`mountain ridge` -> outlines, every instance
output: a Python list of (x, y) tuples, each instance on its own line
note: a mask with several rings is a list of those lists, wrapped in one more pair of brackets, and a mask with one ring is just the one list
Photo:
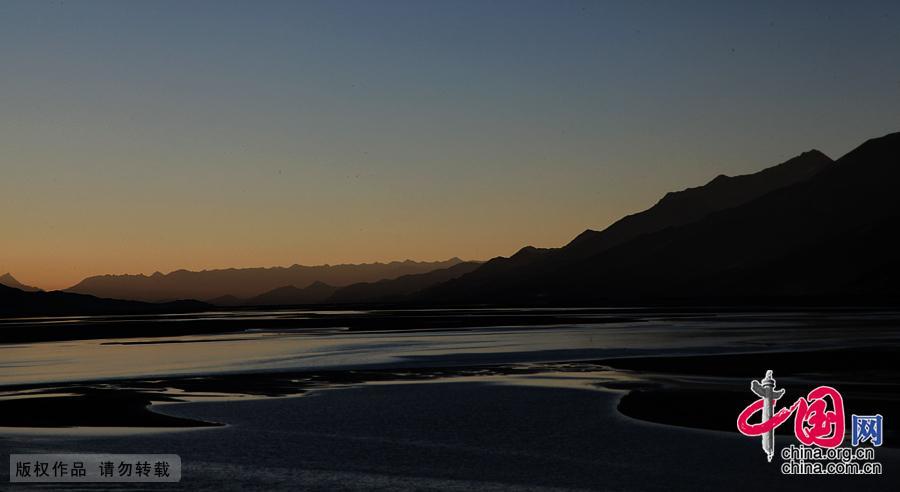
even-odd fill
[(315, 304), (325, 302), (338, 288), (320, 281), (316, 281), (305, 287), (301, 288), (291, 285), (279, 287), (248, 299), (241, 301), (242, 305), (252, 306), (275, 305), (292, 305)]
[(530, 277), (540, 277), (646, 234), (694, 222), (715, 212), (735, 207), (778, 189), (807, 180), (832, 166), (835, 162), (820, 151), (813, 149), (755, 173), (731, 177), (719, 175), (703, 185), (665, 194), (657, 203), (644, 211), (628, 215), (601, 231), (587, 229), (561, 248), (541, 249), (529, 247), (523, 248), (509, 258), (500, 257), (489, 260), (480, 269), (419, 294), (421, 299), (439, 300), (443, 298), (467, 297), (465, 292), (502, 291), (506, 289), (515, 289), (518, 284), (528, 281)]
[(427, 262), (418, 262), (410, 260), (381, 263), (348, 264), (305, 266), (295, 264), (289, 267), (234, 268), (193, 271), (181, 269), (165, 274), (158, 272), (148, 276), (143, 274), (125, 275), (99, 275), (89, 277), (63, 291), (113, 298), (154, 302), (185, 298), (202, 299), (213, 299), (224, 296), (234, 296), (241, 299), (247, 299), (284, 286), (307, 285), (319, 281), (338, 287), (364, 281), (374, 281), (448, 267), (463, 262), (458, 257), (443, 261)]
[(8, 272), (0, 276), (0, 284), (5, 286), (18, 289), (27, 292), (38, 292), (42, 291), (42, 289), (32, 286), (24, 284), (18, 281), (11, 273)]
[(406, 301), (408, 297), (423, 289), (447, 280), (453, 279), (470, 272), (479, 267), (480, 262), (462, 262), (447, 268), (439, 269), (428, 272), (401, 276), (394, 279), (385, 279), (375, 282), (367, 282), (354, 284), (338, 289), (327, 299), (328, 303), (340, 304), (359, 303), (385, 303)]
[(869, 140), (808, 178), (771, 190), (741, 204), (713, 212), (698, 220), (647, 233), (607, 248), (588, 249), (581, 244), (577, 254), (566, 256), (568, 246), (555, 251), (556, 259), (537, 261), (514, 270), (510, 275), (481, 282), (480, 290), (472, 281), (440, 284), (424, 296), (429, 299), (456, 302), (480, 298), (487, 302), (568, 302), (610, 303), (673, 299), (715, 301), (751, 299), (807, 299), (812, 297), (863, 300), (868, 296), (893, 296), (899, 291), (882, 271), (900, 271), (900, 265), (890, 251), (900, 248), (896, 225), (900, 225), (900, 196), (895, 189), (900, 180), (900, 132)]

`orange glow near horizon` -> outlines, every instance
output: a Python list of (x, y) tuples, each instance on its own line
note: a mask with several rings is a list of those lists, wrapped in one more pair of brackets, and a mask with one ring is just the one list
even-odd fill
[(45, 289), (67, 288), (90, 275), (218, 268), (405, 260), (485, 259), (510, 254), (525, 246), (559, 247), (586, 229), (601, 229), (623, 216), (649, 208), (667, 192), (702, 185), (719, 174), (749, 174), (816, 147), (835, 159), (866, 138), (900, 130), (897, 5), (853, 9), (845, 5), (789, 6), (778, 3), (739, 7), (724, 1), (693, 9), (659, 3), (537, 2), (270, 2), (258, 9), (249, 2), (28, 2), (0, 2), (0, 272)]

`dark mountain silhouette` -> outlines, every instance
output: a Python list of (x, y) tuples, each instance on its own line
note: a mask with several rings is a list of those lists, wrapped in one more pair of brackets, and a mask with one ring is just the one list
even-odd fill
[(68, 293), (60, 291), (45, 292), (41, 291), (31, 292), (0, 285), (0, 316), (71, 315), (118, 314), (143, 314), (189, 312), (205, 310), (213, 306), (197, 301), (178, 301), (160, 304), (99, 298), (94, 296)]
[(0, 285), (3, 285), (24, 291), (29, 292), (37, 292), (43, 290), (36, 287), (26, 285), (21, 283), (9, 273), (4, 273), (0, 278)]
[(225, 307), (236, 306), (242, 305), (243, 300), (235, 296), (229, 295), (224, 295), (207, 300), (206, 302), (215, 306), (221, 306)]
[[(518, 299), (518, 293), (531, 283), (538, 283), (534, 288), (540, 292), (540, 284), (556, 272), (574, 265), (578, 265), (594, 256), (617, 246), (647, 235), (697, 222), (716, 213), (743, 205), (774, 191), (807, 181), (832, 166), (834, 162), (821, 152), (813, 149), (787, 161), (754, 174), (731, 177), (720, 175), (705, 185), (667, 194), (655, 205), (648, 210), (625, 217), (602, 231), (587, 230), (564, 247), (555, 249), (524, 248), (511, 257), (492, 259), (474, 272), (440, 285), (417, 297), (431, 301), (470, 302), (508, 296)], [(532, 297), (544, 294), (534, 293)]]
[[(736, 304), (804, 303), (895, 304), (900, 298), (900, 286), (896, 281), (900, 272), (900, 185), (900, 132), (868, 141), (834, 162), (815, 150), (750, 176), (718, 177), (703, 186), (669, 194), (648, 210), (624, 218), (602, 231), (587, 231), (559, 249), (524, 248), (509, 258), (497, 258), (481, 265), (453, 260), (435, 263), (400, 262), (383, 264), (176, 272), (166, 275), (93, 277), (75, 288), (113, 289), (119, 295), (182, 297), (215, 298), (224, 303), (249, 302), (252, 296), (235, 293), (255, 292), (257, 304), (350, 303), (483, 304), (632, 304), (671, 303)], [(56, 292), (24, 292), (4, 286), (0, 292), (0, 313), (149, 312), (156, 310), (192, 310), (203, 303), (157, 305)], [(349, 279), (371, 277), (358, 283)]]
[(481, 263), (473, 262), (463, 262), (450, 267), (419, 274), (406, 275), (393, 279), (389, 279), (368, 283), (359, 283), (338, 289), (326, 301), (335, 304), (386, 302), (397, 302), (406, 300), (408, 296), (424, 289), (445, 281), (457, 278), (478, 268)]
[(705, 185), (666, 194), (656, 205), (645, 211), (624, 217), (602, 231), (587, 230), (576, 238), (565, 248), (570, 255), (579, 252), (590, 255), (622, 243), (641, 235), (695, 222), (715, 212), (732, 208), (750, 201), (777, 189), (807, 180), (833, 164), (833, 160), (818, 150), (810, 150), (785, 162), (753, 174), (732, 177), (720, 175)]
[(828, 298), (858, 302), (896, 302), (899, 289), (889, 276), (897, 270), (898, 226), (900, 221), (900, 195), (896, 192), (900, 178), (900, 133), (868, 141), (838, 160), (835, 164), (809, 180), (777, 190), (744, 205), (715, 214), (695, 223), (645, 236), (543, 277), (544, 287), (533, 283), (522, 291), (534, 295), (573, 296), (584, 299), (617, 299), (624, 298), (781, 299)]
[(317, 281), (304, 288), (299, 288), (295, 286), (286, 286), (274, 289), (258, 296), (243, 301), (239, 304), (251, 306), (276, 305), (295, 305), (314, 304), (321, 303), (327, 300), (338, 288), (322, 282)]
[(65, 292), (88, 294), (103, 297), (156, 302), (177, 299), (212, 299), (228, 295), (243, 299), (253, 297), (280, 287), (291, 285), (308, 285), (317, 281), (339, 287), (361, 282), (370, 282), (445, 268), (460, 263), (460, 259), (454, 258), (446, 261), (434, 262), (419, 262), (409, 261), (384, 263), (307, 266), (295, 265), (288, 267), (206, 270), (200, 271), (177, 270), (167, 274), (157, 272), (150, 276), (142, 275), (108, 275), (88, 277)]
[(404, 275), (394, 279), (385, 279), (375, 282), (362, 282), (339, 288), (320, 282), (315, 282), (304, 288), (293, 286), (280, 287), (255, 297), (244, 299), (240, 299), (233, 296), (224, 296), (209, 300), (211, 304), (222, 306), (283, 306), (320, 304), (383, 303), (404, 301), (409, 295), (436, 284), (455, 278), (472, 271), (481, 264), (477, 262), (463, 262), (450, 267), (419, 274)]

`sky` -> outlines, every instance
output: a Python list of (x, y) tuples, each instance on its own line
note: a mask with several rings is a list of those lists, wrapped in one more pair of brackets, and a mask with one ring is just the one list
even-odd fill
[(52, 289), (69, 287), (87, 275), (234, 267), (460, 258), (481, 259), (511, 254), (523, 246), (560, 247), (586, 228), (601, 229), (622, 216), (652, 206), (665, 192), (705, 183), (717, 175), (753, 172), (815, 147), (836, 158), (869, 138), (900, 130), (900, 2), (798, 2), (352, 1), (325, 2), (75, 1), (0, 1), (0, 274), (8, 270), (24, 283)]

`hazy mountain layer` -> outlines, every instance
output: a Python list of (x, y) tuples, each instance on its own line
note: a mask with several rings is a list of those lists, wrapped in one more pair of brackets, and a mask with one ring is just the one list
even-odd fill
[(406, 275), (394, 279), (365, 283), (360, 283), (341, 288), (328, 298), (328, 302), (339, 304), (343, 303), (400, 302), (408, 300), (409, 296), (434, 285), (457, 278), (478, 268), (481, 263), (471, 262), (464, 262), (450, 267), (425, 273)]
[(295, 286), (286, 286), (277, 288), (255, 297), (239, 302), (239, 304), (251, 306), (274, 305), (293, 305), (316, 304), (325, 302), (338, 288), (322, 282), (317, 281), (303, 288), (299, 288)]
[(157, 272), (152, 275), (108, 275), (89, 277), (65, 291), (112, 298), (151, 301), (163, 301), (181, 299), (213, 299), (224, 296), (233, 296), (240, 299), (250, 298), (284, 286), (307, 286), (315, 282), (319, 282), (338, 287), (361, 282), (370, 282), (398, 277), (404, 275), (422, 273), (455, 265), (461, 262), (457, 257), (446, 261), (434, 262), (419, 262), (409, 261), (385, 263), (307, 266), (295, 265), (289, 267), (226, 269), (197, 271), (179, 270), (166, 274)]
[(33, 292), (42, 291), (39, 288), (23, 284), (14, 277), (9, 273), (4, 273), (0, 278), (0, 285), (3, 285), (24, 291), (29, 292)]

